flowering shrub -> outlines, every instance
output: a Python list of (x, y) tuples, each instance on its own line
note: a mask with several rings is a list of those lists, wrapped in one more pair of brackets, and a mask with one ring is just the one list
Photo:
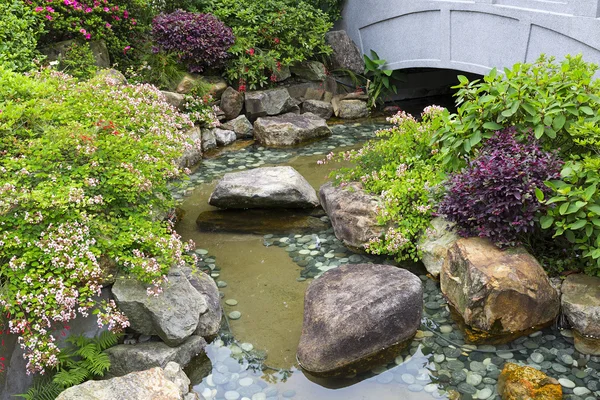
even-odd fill
[(216, 114), (216, 109), (212, 106), (213, 100), (212, 96), (210, 94), (206, 94), (201, 97), (196, 97), (192, 95), (186, 95), (184, 101), (183, 108), (193, 122), (203, 127), (212, 128), (220, 126), (220, 122)]
[[(418, 260), (419, 254), (416, 244), (419, 238), (429, 226), (437, 195), (436, 188), (444, 177), (436, 161), (437, 147), (430, 145), (431, 136), (438, 126), (439, 116), (443, 109), (437, 106), (430, 106), (423, 111), (421, 123), (411, 115), (401, 111), (387, 120), (395, 126), (378, 132), (382, 140), (372, 141), (359, 150), (352, 150), (341, 154), (340, 158), (353, 161), (356, 165), (351, 168), (343, 168), (332, 173), (335, 183), (343, 185), (352, 181), (360, 182), (365, 190), (380, 196), (384, 205), (377, 209), (379, 223), (388, 227), (383, 237), (373, 238), (366, 246), (367, 251), (374, 254), (389, 254), (395, 256), (399, 261), (409, 259)], [(327, 157), (333, 159), (333, 153)]]
[(178, 10), (169, 14), (160, 14), (152, 21), (152, 35), (157, 44), (165, 51), (175, 53), (181, 62), (187, 65), (190, 72), (201, 72), (207, 68), (221, 67), (228, 56), (227, 51), (234, 42), (232, 30), (226, 26), (216, 17), (210, 14), (192, 13)]
[(103, 39), (106, 43), (113, 61), (120, 59), (131, 49), (132, 42), (145, 31), (146, 25), (142, 22), (146, 19), (145, 14), (149, 13), (150, 9), (145, 0), (32, 0), (28, 3), (35, 13), (44, 20), (46, 33), (40, 40), (43, 45), (69, 39), (92, 40)]
[(0, 64), (8, 69), (16, 71), (27, 71), (34, 68), (34, 58), (38, 57), (36, 50), (38, 39), (42, 32), (43, 25), (40, 20), (31, 9), (24, 5), (23, 0), (5, 0), (0, 3)]
[(488, 140), (477, 157), (461, 172), (451, 176), (447, 184), (447, 192), (439, 207), (439, 213), (445, 215), (448, 220), (456, 222), (461, 236), (476, 236), (489, 238), (499, 246), (515, 245), (520, 243), (520, 236), (533, 233), (536, 228), (536, 218), (544, 206), (536, 199), (536, 190), (547, 195), (551, 193), (551, 189), (544, 185), (544, 181), (558, 178), (562, 163), (557, 157), (556, 153), (547, 152), (541, 149), (538, 142), (529, 136), (524, 144), (516, 141), (516, 128), (509, 128), (498, 132)]
[[(94, 297), (100, 293), (104, 264), (115, 263), (122, 272), (132, 274), (148, 284), (148, 294), (157, 294), (169, 268), (183, 262), (182, 253), (186, 248), (168, 222), (161, 221), (157, 216), (174, 205), (166, 182), (182, 174), (174, 162), (189, 145), (182, 130), (191, 125), (189, 119), (164, 102), (158, 90), (150, 85), (119, 85), (109, 77), (98, 77), (81, 83), (63, 73), (47, 70), (27, 77), (0, 69), (0, 306), (9, 319), (10, 331), (20, 336), (19, 341), (24, 348), (29, 372), (41, 371), (58, 363), (58, 349), (50, 332), (80, 315), (86, 316), (95, 304)], [(98, 324), (108, 324), (111, 330), (121, 330), (129, 324), (111, 301), (100, 306)]]
[(236, 41), (229, 51), (234, 57), (227, 64), (225, 75), (231, 83), (237, 83), (241, 91), (267, 86), (276, 79), (275, 75), (282, 67), (331, 53), (331, 48), (325, 44), (324, 34), (333, 26), (323, 12), (304, 2), (292, 3), (280, 0), (255, 1), (251, 0), (209, 0), (202, 11), (211, 13), (233, 29)]

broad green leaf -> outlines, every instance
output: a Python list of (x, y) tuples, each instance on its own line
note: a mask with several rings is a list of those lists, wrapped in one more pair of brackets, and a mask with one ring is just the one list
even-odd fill
[(458, 75), (457, 77), (460, 83), (464, 85), (467, 84), (468, 84), (469, 80), (463, 75)]
[(581, 106), (579, 109), (584, 113), (588, 115), (594, 115), (594, 111), (588, 106)]
[(537, 199), (539, 202), (543, 202), (545, 197), (543, 192), (538, 188), (535, 189), (535, 194)]
[(483, 128), (490, 130), (494, 130), (495, 131), (499, 130), (503, 128), (503, 126), (495, 122), (489, 121), (483, 124)]
[(556, 116), (553, 121), (552, 126), (556, 131), (561, 130), (564, 125), (566, 121), (566, 117), (562, 114)]
[(540, 218), (540, 222), (542, 229), (547, 229), (552, 226), (552, 225), (554, 222), (554, 218), (550, 216), (543, 216)]
[(596, 185), (592, 185), (585, 190), (583, 196), (582, 195), (583, 200), (588, 201), (592, 198), (592, 196), (596, 193), (597, 189)]
[(544, 125), (536, 125), (534, 129), (535, 138), (538, 139), (539, 139), (543, 136), (544, 132)]
[(565, 203), (560, 206), (559, 211), (560, 215), (564, 215), (566, 213), (569, 206), (569, 203)]
[(577, 221), (573, 223), (568, 227), (573, 230), (578, 230), (582, 228), (587, 224), (587, 220), (577, 220)]

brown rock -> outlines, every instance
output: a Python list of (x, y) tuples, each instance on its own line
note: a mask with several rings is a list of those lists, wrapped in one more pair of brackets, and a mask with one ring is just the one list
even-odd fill
[(288, 113), (273, 117), (258, 118), (254, 124), (254, 136), (262, 145), (274, 147), (294, 146), (309, 141), (317, 140), (331, 135), (331, 129), (326, 125), (326, 120), (312, 113), (306, 113), (299, 115), (292, 113)]
[(221, 96), (220, 108), (224, 113), (226, 119), (229, 120), (236, 118), (242, 110), (244, 103), (244, 94), (237, 91), (228, 86)]
[(322, 186), (319, 191), (319, 196), (322, 206), (327, 213), (332, 223), (335, 235), (345, 245), (355, 250), (364, 251), (364, 246), (370, 239), (378, 237), (383, 233), (384, 227), (378, 225), (375, 209), (378, 203), (377, 197), (367, 194), (359, 183), (351, 183), (344, 188), (333, 186), (330, 181)]
[(488, 240), (480, 238), (464, 238), (457, 240), (449, 250), (440, 275), (441, 289), (450, 304), (462, 317), (466, 324), (476, 329), (496, 335), (507, 335), (512, 339), (520, 332), (525, 332), (534, 327), (540, 327), (552, 322), (559, 312), (559, 299), (545, 272), (536, 259), (520, 247), (502, 251)]
[(577, 350), (585, 354), (600, 355), (600, 278), (581, 274), (576, 274), (567, 276), (561, 287), (562, 292), (561, 305), (564, 314), (575, 331), (575, 346)]
[(388, 265), (359, 264), (355, 265), (344, 265), (326, 272), (317, 280), (312, 281), (306, 292), (305, 299), (303, 326), (297, 356), (300, 365), (311, 374), (324, 377), (354, 374), (393, 360), (400, 350), (409, 344), (420, 325), (422, 313), (423, 289), (419, 278), (406, 270)]
[(537, 369), (527, 366), (522, 366), (512, 363), (506, 363), (498, 379), (497, 389), (503, 400), (558, 400), (562, 399), (562, 388), (557, 380), (548, 376)]

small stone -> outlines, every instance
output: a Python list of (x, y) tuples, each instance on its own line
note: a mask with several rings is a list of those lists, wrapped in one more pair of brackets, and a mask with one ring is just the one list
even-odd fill
[(236, 306), (238, 303), (238, 301), (234, 299), (228, 299), (224, 302), (228, 305), (231, 306)]
[(532, 361), (538, 364), (542, 363), (544, 361), (544, 357), (542, 354), (535, 352), (537, 353), (532, 353), (530, 357)]
[(219, 288), (223, 288), (227, 287), (227, 283), (224, 281), (218, 281), (217, 283), (217, 287)]
[(568, 366), (572, 366), (574, 361), (573, 357), (567, 354), (565, 354), (560, 357), (560, 361), (564, 363), (564, 364)]
[(441, 333), (447, 334), (451, 332), (452, 332), (453, 329), (452, 326), (448, 325), (443, 325), (439, 327)]
[(592, 392), (588, 389), (584, 387), (577, 387), (573, 389), (573, 393), (578, 396), (584, 396)]
[(432, 383), (424, 386), (424, 391), (428, 393), (432, 393), (438, 390), (438, 385), (434, 383)]
[(474, 386), (478, 386), (482, 381), (483, 377), (480, 375), (472, 372), (468, 372), (470, 373), (467, 373), (466, 382), (469, 384)]
[(254, 382), (254, 380), (252, 378), (248, 377), (244, 378), (243, 378), (238, 381), (238, 384), (243, 387), (247, 387), (253, 384)]
[(237, 311), (233, 311), (228, 314), (228, 315), (231, 320), (237, 320), (241, 318), (241, 312)]
[(383, 365), (381, 365), (376, 367), (371, 370), (375, 375), (380, 374), (387, 371), (387, 368)]
[(404, 373), (406, 374), (402, 374), (401, 377), (402, 381), (410, 385), (410, 384), (414, 384), (416, 380), (414, 376), (410, 374)]
[(434, 354), (434, 361), (437, 363), (442, 363), (445, 359), (445, 355), (443, 354)]
[(488, 398), (492, 396), (493, 392), (490, 388), (486, 388), (482, 389), (476, 393), (476, 398), (482, 400), (488, 399)]
[(560, 373), (566, 373), (568, 369), (564, 366), (560, 364), (556, 363), (552, 363), (552, 369), (557, 372)]
[(515, 355), (511, 352), (506, 352), (504, 351), (500, 352), (500, 351), (496, 354), (498, 354), (498, 356), (504, 359), (512, 359), (514, 356)]
[(458, 384), (457, 388), (460, 393), (474, 395), (476, 392), (477, 394), (477, 389), (473, 386), (465, 382), (463, 382)]
[(200, 255), (204, 255), (208, 254), (208, 250), (204, 249), (196, 249), (195, 252)]
[(424, 387), (422, 385), (418, 384), (412, 384), (408, 386), (408, 390), (412, 392), (418, 392), (423, 391)]
[(572, 389), (576, 387), (576, 384), (572, 381), (568, 379), (564, 378), (559, 378), (558, 381), (561, 385), (562, 386), (566, 388)]
[(251, 400), (266, 400), (267, 398), (266, 394), (264, 392), (260, 392), (253, 395), (252, 396)]
[(404, 361), (403, 357), (400, 355), (398, 356), (394, 359), (395, 364), (398, 365), (402, 364)]
[(250, 343), (242, 343), (240, 346), (243, 350), (249, 352), (253, 350), (254, 348), (252, 344)]
[(293, 390), (287, 390), (282, 393), (282, 395), (283, 397), (288, 398), (294, 397), (296, 394), (297, 393)]
[(392, 382), (394, 378), (394, 376), (391, 372), (387, 371), (378, 376), (377, 378), (377, 382), (383, 384), (387, 384)]

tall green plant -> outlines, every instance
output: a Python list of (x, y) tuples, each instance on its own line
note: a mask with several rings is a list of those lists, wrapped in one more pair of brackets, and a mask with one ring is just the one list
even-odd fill
[(21, 0), (4, 0), (0, 2), (0, 64), (6, 68), (15, 71), (21, 72), (28, 71), (35, 67), (34, 59), (41, 56), (36, 50), (38, 40), (43, 32), (43, 24), (41, 19)]

